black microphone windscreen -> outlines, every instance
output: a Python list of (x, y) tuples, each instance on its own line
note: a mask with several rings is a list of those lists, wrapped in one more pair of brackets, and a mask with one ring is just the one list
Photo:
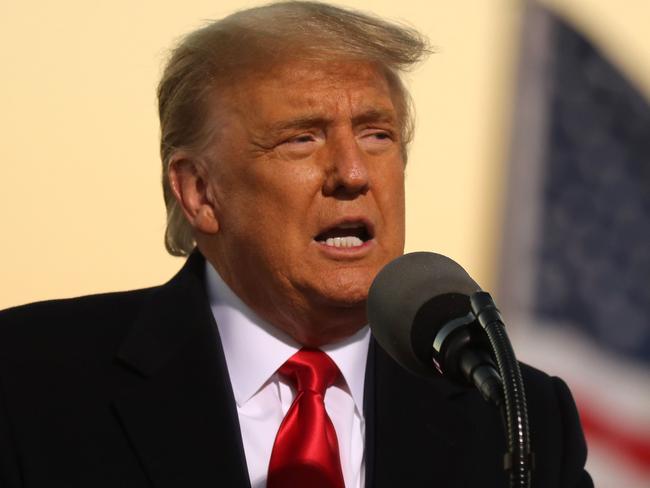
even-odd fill
[(433, 339), (441, 327), (450, 320), (466, 316), (470, 312), (469, 296), (481, 289), (460, 265), (446, 256), (429, 252), (414, 252), (402, 256), (387, 264), (379, 273), (370, 287), (367, 304), (368, 318), (373, 335), (385, 351), (405, 368), (415, 373), (426, 376), (433, 376), (437, 374), (432, 362), (431, 354)]

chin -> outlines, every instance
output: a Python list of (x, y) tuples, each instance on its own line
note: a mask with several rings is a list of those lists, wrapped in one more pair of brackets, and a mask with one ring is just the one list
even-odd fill
[(343, 282), (339, 281), (332, 284), (332, 286), (321, 286), (317, 293), (321, 298), (321, 302), (330, 307), (351, 309), (363, 307), (365, 311), (365, 306), (368, 295), (369, 288), (372, 282), (371, 278), (370, 279), (359, 280)]
[(311, 272), (305, 276), (299, 289), (304, 297), (313, 309), (326, 314), (359, 314), (361, 310), (364, 315), (369, 289), (375, 276), (378, 271), (376, 266), (339, 266), (333, 269), (321, 268), (316, 272)]

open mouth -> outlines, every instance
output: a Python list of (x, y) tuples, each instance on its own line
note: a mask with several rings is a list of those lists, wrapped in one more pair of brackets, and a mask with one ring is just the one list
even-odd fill
[(360, 247), (373, 238), (372, 231), (368, 225), (363, 222), (351, 222), (347, 223), (342, 223), (332, 227), (319, 234), (315, 238), (316, 241), (327, 246), (342, 248), (349, 248)]

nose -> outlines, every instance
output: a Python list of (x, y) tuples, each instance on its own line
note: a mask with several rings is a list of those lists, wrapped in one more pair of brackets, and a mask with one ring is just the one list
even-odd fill
[(363, 153), (353, 133), (337, 135), (331, 142), (331, 146), (328, 155), (329, 161), (323, 191), (326, 196), (334, 196), (340, 198), (353, 198), (360, 194), (366, 193), (370, 186), (370, 181), (368, 167)]

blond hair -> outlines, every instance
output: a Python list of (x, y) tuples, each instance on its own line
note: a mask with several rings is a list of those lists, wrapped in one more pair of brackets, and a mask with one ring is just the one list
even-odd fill
[(402, 138), (404, 151), (412, 137), (413, 119), (409, 95), (398, 76), (414, 65), (430, 52), (426, 39), (413, 29), (361, 13), (317, 2), (305, 1), (290, 1), (271, 4), (238, 12), (221, 20), (213, 22), (185, 36), (171, 53), (158, 88), (159, 114), (161, 129), (162, 184), (167, 213), (167, 226), (165, 234), (165, 246), (170, 254), (180, 256), (189, 254), (195, 246), (192, 230), (171, 190), (168, 175), (170, 162), (177, 151), (200, 152), (209, 140), (211, 129), (207, 123), (207, 99), (209, 95), (235, 81), (249, 70), (256, 70), (298, 56), (302, 59), (329, 60), (355, 59), (376, 63), (383, 69), (392, 88), (397, 95), (402, 115)]

